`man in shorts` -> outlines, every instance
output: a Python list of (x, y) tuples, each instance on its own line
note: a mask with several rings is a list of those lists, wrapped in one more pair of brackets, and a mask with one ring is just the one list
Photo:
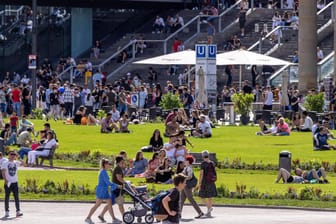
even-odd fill
[(306, 181), (310, 182), (315, 179), (318, 183), (329, 183), (329, 182), (326, 177), (326, 173), (324, 168), (322, 167), (318, 169), (319, 170), (313, 169), (309, 171), (304, 171), (299, 168), (296, 168), (295, 170), (295, 174), (299, 176), (302, 176)]

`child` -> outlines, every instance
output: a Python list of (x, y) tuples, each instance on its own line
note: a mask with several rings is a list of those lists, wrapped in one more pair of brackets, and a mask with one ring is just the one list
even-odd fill
[(13, 112), (11, 116), (10, 117), (10, 121), (11, 131), (12, 133), (16, 133), (17, 132), (18, 122), (19, 119), (16, 113), (17, 112)]
[(162, 200), (162, 204), (164, 208), (168, 214), (168, 216), (164, 221), (163, 219), (162, 223), (165, 224), (179, 223), (179, 217), (180, 210), (179, 212), (180, 196), (180, 192), (185, 189), (186, 183), (186, 176), (180, 173), (176, 175), (173, 179), (174, 187), (170, 193)]

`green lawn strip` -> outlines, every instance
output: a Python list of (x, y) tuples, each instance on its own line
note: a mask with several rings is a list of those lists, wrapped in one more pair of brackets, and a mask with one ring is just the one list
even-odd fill
[[(241, 162), (250, 164), (254, 163), (271, 164), (275, 165), (278, 164), (278, 156), (280, 151), (285, 150), (289, 150), (292, 154), (292, 158), (307, 162), (316, 160), (317, 162), (328, 161), (333, 165), (335, 162), (335, 151), (329, 151), (317, 152), (312, 150), (312, 138), (311, 133), (302, 133), (292, 132), (290, 136), (283, 137), (265, 136), (256, 136), (255, 133), (260, 128), (249, 126), (241, 127), (229, 126), (220, 126), (213, 130), (213, 137), (209, 139), (205, 139), (189, 138), (196, 147), (188, 149), (194, 152), (199, 152), (205, 149), (217, 153), (217, 157), (221, 162), (227, 159), (230, 161), (240, 158)], [(130, 134), (101, 134), (99, 130), (99, 126), (86, 126), (66, 125), (59, 121), (50, 121), (52, 128), (56, 130), (60, 145), (59, 149), (55, 153), (77, 153), (81, 151), (88, 150), (92, 153), (98, 151), (107, 155), (114, 155), (123, 149), (128, 151), (129, 158), (133, 158), (138, 150), (143, 146), (148, 145), (149, 141), (154, 129), (158, 128), (163, 132), (165, 126), (161, 123), (148, 123), (140, 125), (131, 125), (130, 129), (134, 132)], [(32, 120), (35, 124), (36, 130), (40, 129), (45, 121), (37, 120)], [(145, 153), (145, 157), (150, 158), (152, 153)], [(169, 141), (166, 137), (163, 141)]]

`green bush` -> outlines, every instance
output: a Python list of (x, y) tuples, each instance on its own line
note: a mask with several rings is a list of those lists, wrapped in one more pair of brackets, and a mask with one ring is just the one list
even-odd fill
[(310, 111), (323, 112), (324, 100), (324, 94), (322, 93), (318, 93), (320, 94), (310, 94), (305, 97), (304, 107), (305, 107), (307, 111)]
[(41, 108), (36, 108), (32, 110), (32, 118), (35, 119), (41, 120), (43, 119), (43, 115), (42, 110)]
[(167, 110), (175, 108), (182, 108), (183, 106), (183, 105), (180, 100), (178, 96), (173, 94), (169, 92), (166, 94), (164, 94), (161, 100), (160, 105), (162, 108)]
[(231, 98), (233, 103), (234, 103), (234, 108), (235, 112), (241, 115), (248, 115), (252, 108), (252, 104), (254, 100), (254, 95), (252, 94), (237, 93), (233, 94)]

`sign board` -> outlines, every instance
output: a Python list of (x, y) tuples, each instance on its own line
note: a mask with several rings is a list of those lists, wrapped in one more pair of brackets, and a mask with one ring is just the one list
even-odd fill
[(196, 67), (195, 90), (195, 98), (198, 103), (202, 106), (207, 107), (213, 104), (216, 104), (217, 96), (217, 72), (216, 61), (217, 45), (212, 45), (200, 44), (195, 46), (196, 56)]
[(37, 69), (37, 66), (36, 55), (29, 55), (28, 58), (28, 69)]

